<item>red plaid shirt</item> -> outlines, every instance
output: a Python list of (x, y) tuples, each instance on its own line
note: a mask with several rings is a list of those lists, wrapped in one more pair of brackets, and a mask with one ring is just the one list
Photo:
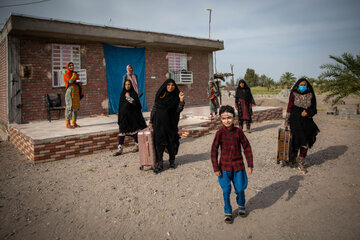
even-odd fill
[[(212, 145), (211, 154), (211, 159), (214, 171), (214, 172), (222, 170), (229, 171), (239, 171), (245, 169), (242, 155), (241, 146), (242, 145), (247, 162), (248, 167), (253, 168), (253, 157), (251, 147), (249, 142), (242, 130), (238, 127), (234, 127), (229, 130), (225, 127), (224, 127), (217, 131)], [(221, 151), (220, 159), (218, 162), (218, 151), (220, 145)]]

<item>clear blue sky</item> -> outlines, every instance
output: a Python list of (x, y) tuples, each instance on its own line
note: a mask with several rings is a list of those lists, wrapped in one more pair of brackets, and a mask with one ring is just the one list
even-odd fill
[(258, 75), (265, 74), (277, 81), (284, 72), (292, 72), (297, 78), (303, 75), (316, 78), (322, 71), (319, 67), (323, 64), (332, 62), (328, 55), (334, 55), (338, 56), (345, 52), (360, 55), (360, 0), (209, 0), (134, 0), (130, 1), (116, 0), (53, 0), (36, 4), (10, 7), (1, 7), (7, 5), (36, 2), (41, 0), (0, 0), (0, 24), (4, 23), (11, 13), (24, 14), (42, 17), (101, 25), (174, 34), (195, 37), (208, 38), (208, 28), (209, 12), (204, 8), (212, 8), (211, 39), (224, 40), (225, 50), (217, 52), (216, 56), (218, 72), (230, 72), (230, 64), (234, 65), (235, 78), (243, 77), (247, 68), (253, 68)]

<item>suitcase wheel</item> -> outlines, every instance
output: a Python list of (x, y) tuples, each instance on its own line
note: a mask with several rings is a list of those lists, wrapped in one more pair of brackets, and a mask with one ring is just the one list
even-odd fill
[(280, 164), (280, 160), (276, 160), (278, 161), (275, 163)]
[(142, 170), (145, 168), (142, 166), (140, 166), (139, 169)]

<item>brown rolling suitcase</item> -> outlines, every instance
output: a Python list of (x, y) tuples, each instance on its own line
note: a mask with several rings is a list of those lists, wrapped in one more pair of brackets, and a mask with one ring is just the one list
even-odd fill
[(156, 159), (153, 137), (153, 130), (149, 128), (146, 128), (138, 132), (138, 143), (139, 149), (140, 165), (140, 169), (142, 170), (144, 166), (150, 166), (154, 168), (155, 167)]
[(284, 129), (280, 128), (279, 127), (278, 136), (278, 143), (277, 160), (277, 164), (281, 163), (280, 162), (280, 161), (289, 162), (290, 160), (291, 149), (291, 145), (292, 139), (290, 130), (287, 128)]

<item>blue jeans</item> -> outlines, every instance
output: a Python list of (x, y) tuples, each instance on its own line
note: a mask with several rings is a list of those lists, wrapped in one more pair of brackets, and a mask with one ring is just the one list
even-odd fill
[(235, 189), (235, 191), (237, 204), (240, 206), (245, 206), (245, 195), (244, 191), (246, 188), (248, 183), (247, 179), (247, 175), (245, 170), (237, 171), (227, 171), (221, 170), (222, 175), (218, 177), (218, 180), (223, 192), (224, 204), (224, 210), (225, 214), (230, 214), (232, 213), (232, 209), (230, 201), (231, 187), (231, 183), (232, 181)]

